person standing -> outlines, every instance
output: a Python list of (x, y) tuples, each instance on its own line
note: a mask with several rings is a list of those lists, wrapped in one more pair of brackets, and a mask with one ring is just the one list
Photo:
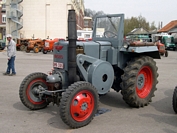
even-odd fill
[[(3, 74), (6, 75), (12, 76), (16, 75), (15, 67), (15, 63), (16, 51), (16, 44), (13, 40), (12, 37), (13, 36), (9, 34), (7, 35), (6, 36), (8, 43), (7, 48), (7, 52), (8, 60), (7, 66), (8, 64), (6, 72)], [(9, 72), (13, 71), (12, 72), (12, 73)]]

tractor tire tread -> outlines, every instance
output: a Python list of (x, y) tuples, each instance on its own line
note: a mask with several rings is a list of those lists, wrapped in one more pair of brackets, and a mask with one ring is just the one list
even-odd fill
[(172, 103), (173, 109), (175, 112), (176, 114), (177, 112), (177, 86), (176, 86), (173, 93)]
[[(127, 63), (127, 65), (124, 69), (124, 73), (121, 77), (122, 79), (122, 83), (120, 85), (122, 89), (121, 93), (123, 96), (123, 100), (132, 107), (138, 107), (136, 108), (147, 106), (151, 100), (151, 99), (154, 95), (154, 91), (156, 91), (157, 90), (156, 85), (158, 82), (157, 78), (158, 76), (158, 72), (157, 74), (158, 67), (157, 69), (156, 63), (151, 57), (147, 56), (139, 56), (141, 57), (136, 57), (131, 60), (131, 61)], [(143, 100), (139, 99), (136, 93), (136, 88), (135, 86), (137, 74), (140, 69), (144, 65), (148, 63), (154, 70), (155, 74), (155, 79), (153, 87), (151, 90), (151, 93), (146, 100), (144, 98)]]
[(37, 72), (33, 73), (32, 73), (25, 77), (20, 85), (19, 94), (20, 99), (23, 104), (28, 108), (32, 110), (36, 110), (44, 108), (48, 105), (47, 101), (45, 104), (43, 104), (36, 106), (30, 103), (28, 99), (27, 100), (26, 96), (25, 92), (26, 94), (26, 89), (31, 79), (35, 78), (36, 77), (46, 77), (47, 75), (43, 73)]
[[(68, 111), (70, 107), (68, 105), (69, 101), (72, 100), (71, 97), (72, 99), (71, 95), (76, 94), (80, 87), (81, 88), (87, 86), (89, 88), (95, 88), (91, 90), (96, 94), (96, 99), (93, 101), (97, 102), (95, 104), (97, 109), (99, 105), (98, 104), (99, 99), (98, 94), (95, 87), (90, 84), (90, 83), (83, 81), (77, 81), (79, 82), (75, 82), (75, 83), (70, 85), (66, 91), (62, 93), (62, 97), (60, 103), (60, 114), (61, 118), (65, 124), (66, 124), (72, 128), (79, 128), (85, 126), (90, 123), (93, 118), (93, 116), (91, 116), (91, 119), (88, 118), (88, 119), (83, 122), (81, 123), (83, 124), (78, 123), (73, 120), (69, 121), (71, 120), (68, 120), (73, 118), (69, 118), (69, 116), (67, 112)], [(95, 114), (97, 110), (94, 109), (92, 115), (93, 115)]]

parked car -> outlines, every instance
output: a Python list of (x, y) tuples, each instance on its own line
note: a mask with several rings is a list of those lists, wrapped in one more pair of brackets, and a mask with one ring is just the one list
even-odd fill
[(53, 51), (53, 47), (55, 42), (61, 41), (65, 41), (65, 39), (61, 38), (56, 38), (52, 40), (45, 40), (45, 44), (43, 48), (43, 54), (47, 54), (47, 52)]
[(6, 46), (6, 42), (4, 40), (0, 40), (0, 50), (4, 50), (4, 49)]

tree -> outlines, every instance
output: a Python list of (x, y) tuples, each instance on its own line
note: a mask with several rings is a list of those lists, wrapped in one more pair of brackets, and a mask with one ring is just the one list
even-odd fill
[(138, 17), (134, 17), (128, 18), (124, 20), (124, 35), (126, 35), (134, 29), (137, 28), (142, 28), (149, 31), (156, 29), (157, 29), (155, 25), (155, 22), (152, 22), (150, 25), (143, 16), (139, 15)]
[(93, 10), (87, 9), (85, 9), (84, 12), (85, 16), (91, 17), (94, 22), (95, 17), (98, 15), (102, 15), (106, 14), (102, 11), (99, 11), (97, 12)]
[(155, 26), (155, 22), (153, 21), (150, 26), (150, 30), (153, 30), (158, 28)]

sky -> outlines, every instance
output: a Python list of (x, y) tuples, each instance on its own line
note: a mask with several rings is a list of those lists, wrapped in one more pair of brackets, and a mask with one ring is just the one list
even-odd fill
[(155, 26), (158, 27), (159, 23), (162, 22), (162, 27), (174, 20), (177, 20), (177, 0), (84, 0), (84, 4), (86, 9), (90, 9), (96, 11), (102, 11), (106, 14), (118, 14), (122, 13), (125, 14), (125, 18), (137, 17), (140, 15), (145, 18), (146, 18), (146, 21), (150, 23), (155, 22)]

